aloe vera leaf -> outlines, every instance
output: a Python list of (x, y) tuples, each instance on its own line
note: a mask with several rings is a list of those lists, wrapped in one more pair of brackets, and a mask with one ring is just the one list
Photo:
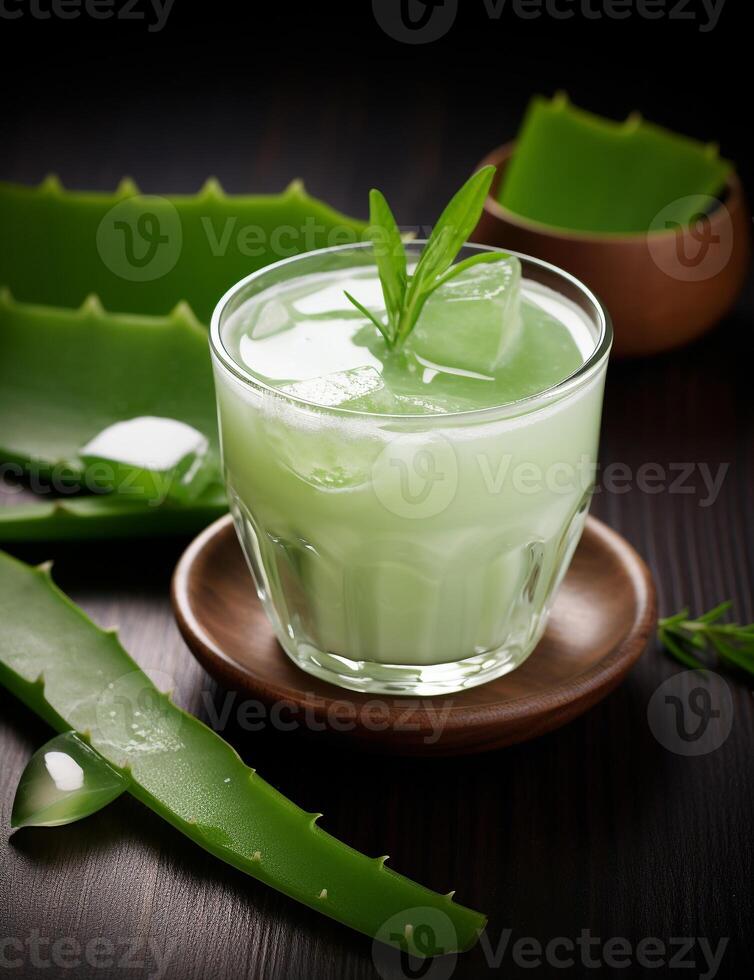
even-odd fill
[(221, 488), (214, 486), (192, 502), (183, 504), (167, 501), (158, 507), (115, 494), (93, 495), (57, 499), (53, 502), (11, 504), (0, 507), (0, 543), (31, 541), (76, 540), (179, 535), (196, 533), (227, 512), (226, 498)]
[(733, 165), (720, 157), (716, 144), (704, 144), (649, 123), (634, 113), (621, 123), (572, 107), (562, 92), (552, 100), (534, 97), (529, 105), (512, 158), (499, 188), (499, 199), (506, 208), (531, 219), (563, 228), (600, 233), (640, 233), (654, 227), (655, 219), (661, 211), (669, 229), (675, 223), (686, 226), (696, 217), (702, 198), (719, 196)]
[(93, 295), (76, 311), (18, 303), (7, 290), (0, 294), (0, 458), (37, 469), (41, 474), (81, 478), (86, 467), (77, 454), (84, 445), (113, 423), (142, 416), (173, 418), (192, 426), (208, 439), (211, 464), (219, 480), (219, 453), (213, 384), (206, 332), (185, 304), (179, 304), (168, 317), (150, 317), (107, 313)]
[(0, 285), (6, 285), (23, 301), (75, 308), (91, 293), (97, 293), (107, 309), (126, 312), (165, 315), (180, 301), (186, 301), (205, 324), (219, 298), (239, 279), (276, 260), (311, 249), (359, 241), (366, 224), (341, 214), (307, 194), (300, 181), (295, 181), (279, 195), (227, 196), (216, 181), (209, 180), (198, 194), (166, 197), (140, 194), (134, 183), (126, 178), (114, 193), (65, 191), (53, 176), (36, 188), (0, 182)]
[(104, 761), (102, 757), (74, 732), (67, 732), (55, 737), (34, 753), (21, 776), (14, 800), (11, 819), (11, 827), (40, 826), (53, 827), (75, 822), (99, 811), (123, 793), (127, 787), (127, 780)]
[[(75, 730), (111, 766), (129, 781), (129, 792), (210, 853), (301, 902), (361, 932), (391, 941), (418, 955), (427, 955), (426, 945), (415, 941), (431, 929), (436, 939), (432, 953), (466, 949), (474, 943), (485, 922), (485, 917), (384, 867), (384, 858), (368, 858), (332, 837), (317, 825), (318, 815), (302, 811), (247, 767), (229, 744), (162, 694), (125, 651), (114, 633), (102, 631), (52, 583), (48, 567), (32, 568), (0, 552), (0, 682), (58, 731)], [(435, 923), (440, 912), (447, 929), (438, 937)], [(394, 928), (385, 934), (384, 925), (389, 921)]]

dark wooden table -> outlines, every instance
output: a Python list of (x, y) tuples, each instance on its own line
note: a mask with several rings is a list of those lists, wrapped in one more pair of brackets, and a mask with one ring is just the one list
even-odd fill
[[(347, 743), (299, 731), (243, 731), (232, 714), (225, 735), (264, 777), (302, 806), (325, 813), (322, 826), (367, 853), (390, 853), (393, 867), (490, 915), (487, 941), (462, 958), (415, 972), (374, 955), (370, 942), (218, 863), (128, 797), (77, 826), (8, 834), (12, 795), (27, 758), (50, 734), (27, 710), (0, 691), (0, 942), (0, 974), (30, 978), (306, 978), (431, 977), (486, 978), (498, 966), (505, 976), (580, 976), (611, 973), (582, 963), (560, 968), (552, 959), (569, 955), (560, 946), (535, 967), (536, 954), (512, 956), (514, 941), (595, 938), (590, 955), (605, 961), (607, 940), (618, 936), (665, 962), (646, 975), (674, 975), (682, 957), (686, 976), (706, 975), (705, 949), (727, 940), (718, 976), (752, 976), (753, 704), (750, 684), (726, 674), (731, 705), (716, 693), (733, 726), (723, 744), (687, 757), (668, 717), (659, 741), (647, 722), (651, 695), (680, 669), (653, 644), (622, 687), (577, 722), (529, 744), (478, 757), (428, 761), (363, 756)], [(309, 95), (277, 89), (255, 99), (249, 74), (217, 104), (168, 82), (159, 93), (134, 75), (127, 98), (122, 85), (83, 96), (87, 75), (63, 81), (65, 96), (33, 90), (29, 118), (18, 108), (9, 122), (2, 176), (32, 182), (56, 168), (71, 186), (113, 187), (122, 171), (130, 171), (148, 191), (193, 190), (213, 171), (233, 190), (274, 190), (301, 173), (314, 192), (345, 209), (362, 213), (366, 190), (375, 182), (384, 188), (404, 222), (431, 221), (438, 206), (488, 148), (512, 133), (530, 81), (495, 115), (448, 92), (433, 103), (429, 86), (414, 100), (389, 109), (356, 71), (353, 80), (325, 94), (315, 77)], [(623, 464), (595, 499), (592, 511), (629, 538), (656, 576), (662, 614), (688, 604), (695, 612), (732, 597), (738, 618), (754, 620), (754, 415), (752, 391), (754, 305), (751, 295), (713, 335), (681, 353), (610, 368), (601, 453), (602, 464)], [(225, 696), (192, 659), (176, 630), (167, 596), (171, 572), (186, 541), (132, 541), (14, 548), (26, 560), (56, 559), (56, 580), (102, 625), (119, 625), (123, 642), (140, 663), (177, 677), (179, 702), (208, 721)], [(655, 463), (665, 474), (641, 488), (640, 466)], [(712, 501), (703, 474), (717, 475), (725, 467), (723, 482)], [(615, 973), (633, 978), (646, 972), (634, 954), (632, 965)], [(697, 937), (687, 953), (671, 940)], [(89, 69), (107, 70), (105, 56)]]

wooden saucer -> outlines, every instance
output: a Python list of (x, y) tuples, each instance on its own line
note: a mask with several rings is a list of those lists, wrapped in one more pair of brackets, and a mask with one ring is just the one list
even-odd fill
[(642, 653), (656, 622), (655, 586), (648, 568), (630, 545), (602, 522), (590, 516), (575, 556), (557, 596), (544, 637), (529, 658), (515, 671), (481, 686), (447, 696), (428, 698), (360, 694), (338, 688), (303, 672), (290, 661), (276, 641), (256, 594), (229, 515), (212, 524), (192, 542), (181, 558), (173, 575), (172, 602), (180, 631), (198, 660), (222, 685), (271, 706), (290, 729), (297, 720), (300, 727), (346, 734), (381, 750), (403, 754), (464, 754), (499, 748), (543, 734), (580, 715), (615, 688)]

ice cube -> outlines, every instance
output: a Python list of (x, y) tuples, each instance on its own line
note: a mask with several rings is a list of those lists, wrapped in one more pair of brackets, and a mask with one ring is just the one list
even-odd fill
[(332, 373), (314, 378), (293, 383), (279, 388), (282, 392), (324, 407), (338, 407), (367, 412), (390, 413), (394, 403), (394, 399), (377, 370), (369, 365)]
[(363, 366), (285, 385), (266, 397), (264, 434), (280, 463), (302, 480), (318, 490), (337, 492), (355, 489), (367, 484), (373, 461), (382, 447), (378, 435), (380, 424), (369, 417), (352, 416), (350, 420), (325, 416), (314, 408), (303, 410), (280, 395), (291, 395), (326, 408), (341, 408), (375, 415), (396, 414), (396, 399), (374, 367)]
[(281, 332), (292, 327), (294, 323), (291, 312), (286, 304), (276, 299), (272, 299), (263, 304), (259, 310), (251, 327), (250, 334), (257, 341)]
[(434, 291), (428, 299), (415, 327), (407, 339), (406, 346), (422, 359), (432, 364), (468, 371), (487, 376), (492, 375), (501, 366), (514, 342), (520, 328), (520, 291), (521, 267), (518, 258), (505, 256), (499, 260), (474, 265)]
[(176, 419), (144, 416), (112, 424), (104, 429), (79, 450), (78, 454), (87, 466), (87, 474), (97, 491), (112, 491), (141, 497), (146, 501), (159, 503), (168, 498), (181, 501), (193, 500), (208, 484), (212, 475), (207, 437), (191, 426)]

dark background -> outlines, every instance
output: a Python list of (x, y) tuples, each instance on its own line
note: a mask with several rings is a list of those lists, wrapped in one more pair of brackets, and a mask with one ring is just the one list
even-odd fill
[[(0, 19), (0, 177), (34, 184), (52, 170), (70, 187), (111, 189), (126, 172), (148, 193), (193, 192), (213, 173), (229, 191), (277, 191), (295, 177), (338, 208), (365, 216), (368, 187), (380, 186), (405, 224), (427, 223), (486, 151), (514, 135), (530, 94), (565, 89), (576, 104), (619, 119), (637, 108), (648, 118), (703, 140), (716, 140), (752, 186), (750, 61), (746, 4), (727, 0), (716, 29), (704, 32), (700, 2), (686, 5), (698, 20), (520, 19), (507, 7), (498, 22), (486, 17), (483, 0), (462, 0), (456, 22), (444, 38), (428, 44), (399, 44), (378, 27), (369, 3), (177, 3), (161, 32), (149, 33), (145, 21)], [(298, 735), (225, 733), (260, 773), (306, 808), (325, 811), (324, 827), (371, 854), (390, 852), (394, 868), (489, 913), (493, 947), (506, 927), (542, 942), (589, 928), (594, 936), (630, 938), (693, 936), (730, 940), (719, 977), (752, 974), (752, 739), (754, 724), (750, 684), (728, 675), (734, 710), (732, 734), (717, 751), (687, 760), (660, 745), (648, 729), (645, 710), (653, 691), (678, 668), (653, 644), (622, 688), (568, 728), (514, 749), (470, 759), (426, 762), (365, 758), (346, 745)], [(44, 727), (6, 695), (0, 695), (1, 814), (0, 835), (0, 936), (109, 938), (123, 950), (129, 937), (148, 937), (172, 952), (167, 977), (377, 977), (369, 942), (223, 867), (126, 798), (81, 825), (7, 836), (13, 789), (30, 752), (48, 737)], [(662, 613), (688, 604), (697, 612), (730, 596), (740, 619), (754, 620), (754, 430), (751, 392), (752, 302), (750, 294), (718, 330), (685, 351), (610, 368), (601, 461), (731, 464), (715, 505), (701, 508), (699, 495), (599, 494), (593, 510), (637, 546), (656, 576)], [(180, 675), (182, 702), (206, 718), (200, 692), (215, 690), (177, 636), (167, 597), (170, 573), (184, 543), (129, 542), (16, 549), (27, 559), (56, 558), (58, 581), (104, 625), (119, 623), (125, 644), (140, 661)], [(154, 968), (148, 955), (146, 965), (61, 969), (27, 962), (8, 976), (143, 977)], [(599, 971), (516, 968), (508, 954), (501, 967), (506, 976), (581, 976)], [(492, 975), (481, 949), (459, 959), (456, 978)], [(680, 976), (704, 973), (697, 944), (697, 965)], [(642, 975), (636, 964), (617, 975)], [(647, 975), (676, 975), (663, 967)]]
[[(514, 136), (530, 95), (565, 89), (576, 104), (621, 120), (635, 108), (650, 119), (706, 141), (716, 141), (747, 177), (750, 166), (750, 57), (745, 54), (750, 18), (746, 4), (726, 0), (716, 27), (705, 33), (702, 0), (667, 0), (667, 8), (698, 15), (698, 20), (590, 19), (519, 19), (508, 0), (499, 21), (488, 18), (484, 0), (461, 0), (454, 25), (443, 38), (428, 44), (399, 44), (378, 27), (368, 0), (346, 3), (267, 2), (244, 5), (225, 0), (201, 4), (176, 0), (162, 31), (149, 33), (148, 21), (2, 19), (4, 111), (2, 177), (34, 183), (52, 169), (70, 186), (109, 189), (127, 172), (148, 192), (192, 192), (213, 172), (230, 191), (277, 191), (296, 176), (335, 205), (365, 215), (367, 189), (377, 183), (407, 223), (425, 223), (489, 148)], [(599, 5), (603, 0), (554, 0), (561, 5)], [(137, 0), (143, 13), (149, 0)]]

